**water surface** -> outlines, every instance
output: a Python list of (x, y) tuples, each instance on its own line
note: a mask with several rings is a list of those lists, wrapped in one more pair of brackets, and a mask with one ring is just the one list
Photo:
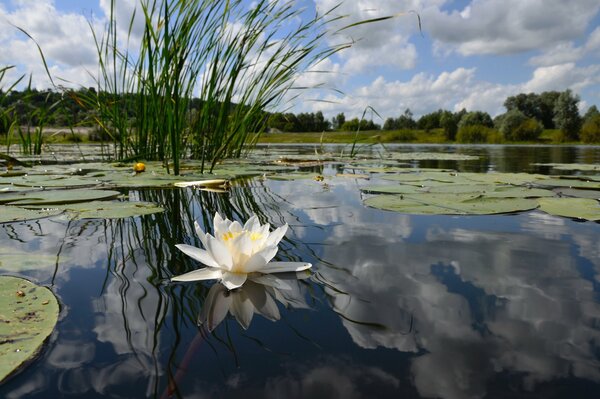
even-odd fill
[[(158, 203), (168, 210), (164, 213), (127, 219), (67, 221), (59, 217), (0, 225), (0, 273), (23, 276), (52, 288), (62, 303), (61, 320), (39, 359), (0, 387), (0, 398), (98, 397), (131, 398), (227, 398), (242, 395), (247, 398), (476, 398), (600, 398), (600, 224), (550, 216), (539, 211), (493, 216), (418, 216), (395, 213), (364, 207), (359, 187), (374, 181), (332, 177), (322, 182), (310, 180), (283, 181), (255, 178), (235, 185), (228, 194), (182, 189), (128, 191), (129, 196)], [(278, 302), (279, 321), (272, 312), (259, 308), (246, 330), (230, 315), (211, 332), (197, 320), (206, 306), (214, 306), (213, 283), (170, 283), (170, 277), (198, 268), (198, 264), (175, 249), (175, 243), (201, 245), (192, 228), (195, 219), (209, 232), (214, 211), (243, 222), (252, 214), (275, 227), (287, 222), (290, 228), (277, 257), (281, 260), (302, 260), (314, 264), (310, 278), (289, 280), (290, 288), (276, 292), (260, 286), (247, 288), (255, 295), (271, 294)], [(600, 163), (600, 147), (438, 146), (392, 146), (387, 150), (455, 152), (481, 156), (477, 161), (418, 161), (412, 165), (480, 172), (495, 171), (558, 173), (537, 163)], [(7, 253), (30, 257), (35, 265), (17, 269), (1, 259)], [(328, 177), (346, 171), (340, 164), (326, 164), (311, 168)], [(279, 149), (289, 154), (314, 153), (314, 146), (284, 146)], [(331, 146), (317, 151), (341, 151), (341, 147)], [(230, 298), (221, 300), (239, 300), (239, 291)]]

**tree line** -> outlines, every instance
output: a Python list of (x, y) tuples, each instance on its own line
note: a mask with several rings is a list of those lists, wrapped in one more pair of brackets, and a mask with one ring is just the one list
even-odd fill
[(493, 118), (487, 112), (462, 110), (455, 112), (441, 109), (416, 118), (408, 107), (400, 116), (387, 118), (381, 126), (371, 120), (354, 118), (347, 121), (343, 112), (327, 121), (321, 112), (313, 113), (275, 113), (270, 116), (268, 126), (272, 129), (285, 132), (318, 132), (332, 130), (346, 131), (367, 130), (420, 130), (429, 131), (435, 129), (442, 129), (446, 139), (450, 141), (469, 142), (536, 141), (545, 129), (556, 129), (559, 133), (559, 141), (567, 141), (600, 142), (600, 114), (596, 106), (592, 105), (584, 115), (580, 115), (578, 105), (581, 99), (569, 90), (562, 91), (548, 91), (540, 93), (523, 93), (506, 98), (504, 102), (506, 112)]
[[(347, 119), (343, 112), (328, 120), (321, 111), (313, 113), (264, 113), (265, 124), (269, 131), (294, 132), (306, 132), (388, 130), (428, 130), (441, 129), (446, 140), (462, 142), (536, 141), (544, 129), (558, 129), (561, 141), (600, 142), (600, 113), (595, 105), (591, 106), (583, 116), (579, 111), (579, 97), (568, 90), (562, 92), (550, 91), (539, 93), (523, 93), (506, 98), (504, 102), (506, 112), (493, 118), (487, 112), (461, 110), (457, 112), (440, 109), (416, 118), (408, 107), (400, 116), (386, 118), (382, 126), (370, 119), (360, 118)], [(98, 120), (93, 110), (85, 107), (77, 100), (83, 93), (92, 91), (100, 97), (112, 96), (111, 100), (120, 107), (121, 112), (129, 110), (126, 115), (130, 118), (135, 118), (135, 102), (140, 100), (137, 94), (110, 95), (106, 93), (95, 93), (95, 88), (82, 88), (78, 90), (67, 90), (60, 92), (30, 89), (0, 93), (0, 134), (7, 133), (11, 125), (80, 126), (94, 126)], [(201, 108), (200, 100), (194, 98), (190, 103), (190, 118)]]

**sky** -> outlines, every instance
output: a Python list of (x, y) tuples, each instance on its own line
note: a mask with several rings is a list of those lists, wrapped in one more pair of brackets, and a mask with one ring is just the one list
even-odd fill
[[(329, 118), (343, 111), (347, 117), (360, 117), (365, 109), (374, 109), (382, 118), (397, 117), (409, 108), (416, 117), (440, 109), (456, 111), (461, 109), (486, 111), (494, 116), (504, 112), (503, 102), (508, 96), (524, 93), (570, 89), (582, 98), (579, 106), (582, 113), (592, 104), (600, 105), (600, 0), (410, 0), (346, 0), (334, 12), (345, 17), (328, 28), (333, 31), (349, 23), (413, 11), (421, 17), (421, 31), (415, 13), (407, 13), (385, 21), (361, 25), (343, 31), (342, 35), (326, 36), (327, 44), (352, 41), (353, 46), (324, 60), (311, 70), (328, 73), (305, 73), (298, 77), (298, 85), (319, 85), (327, 89), (304, 91), (297, 101), (280, 107), (295, 112), (322, 112)], [(91, 26), (102, 33), (110, 0), (0, 0), (0, 66), (15, 65), (6, 79), (25, 73), (32, 76), (32, 84), (39, 89), (51, 87), (35, 44), (16, 29), (15, 25), (27, 31), (41, 46), (56, 83), (71, 87), (93, 86), (97, 62)], [(306, 7), (308, 16), (313, 11), (324, 12), (339, 4), (339, 0), (296, 0), (299, 7)], [(136, 0), (118, 0), (117, 15), (125, 19), (135, 7)]]

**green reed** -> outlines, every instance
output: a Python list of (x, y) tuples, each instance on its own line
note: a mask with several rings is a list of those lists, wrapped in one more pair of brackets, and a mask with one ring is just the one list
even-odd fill
[[(112, 139), (115, 145), (115, 157), (120, 159), (135, 158), (163, 160), (167, 166), (172, 163), (174, 173), (179, 173), (179, 160), (187, 156), (202, 160), (202, 170), (211, 170), (219, 160), (228, 157), (239, 157), (247, 146), (255, 143), (257, 136), (265, 127), (266, 111), (279, 105), (291, 89), (298, 74), (348, 45), (324, 46), (327, 23), (339, 18), (329, 12), (306, 20), (293, 1), (257, 1), (251, 9), (243, 0), (142, 0), (138, 12), (133, 14), (124, 30), (116, 23), (115, 0), (111, 0), (110, 18), (103, 36), (94, 32), (99, 62), (98, 90), (70, 93), (80, 105), (96, 110), (96, 122)], [(140, 21), (144, 23), (141, 38), (133, 34)]]

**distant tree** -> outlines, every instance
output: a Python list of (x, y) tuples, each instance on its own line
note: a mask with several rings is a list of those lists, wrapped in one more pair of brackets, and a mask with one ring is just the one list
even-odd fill
[(423, 115), (418, 119), (417, 124), (417, 128), (425, 130), (429, 130), (439, 128), (441, 127), (440, 123), (440, 119), (443, 112), (441, 109), (434, 112), (427, 114)]
[(467, 113), (463, 115), (458, 123), (458, 128), (466, 126), (472, 126), (476, 125), (483, 126), (490, 128), (493, 127), (493, 121), (491, 117), (488, 113), (481, 111), (473, 111)]
[(333, 128), (339, 130), (343, 126), (346, 121), (346, 118), (344, 113), (343, 112), (338, 114), (333, 118)]
[(455, 140), (458, 128), (458, 121), (460, 117), (457, 113), (456, 115), (449, 111), (443, 110), (440, 116), (440, 127), (444, 130), (444, 134), (447, 140)]
[(544, 129), (555, 129), (554, 116), (554, 111), (555, 105), (557, 100), (560, 95), (560, 92), (554, 91), (548, 91), (540, 94), (539, 97), (539, 116), (535, 117), (543, 124)]
[(397, 121), (395, 118), (389, 117), (384, 122), (383, 126), (383, 130), (394, 130), (398, 129), (397, 125)]
[(408, 108), (406, 108), (403, 114), (398, 119), (398, 128), (401, 129), (413, 129), (416, 127), (416, 123), (413, 118), (413, 114), (411, 110)]
[(591, 106), (590, 106), (583, 117), (584, 123), (597, 115), (600, 115), (600, 112), (596, 106), (597, 105), (593, 105)]
[(322, 112), (320, 111), (319, 111), (315, 114), (314, 119), (314, 126), (315, 130), (313, 131), (320, 132), (330, 130), (331, 125), (329, 121), (326, 120)]
[(354, 118), (345, 122), (342, 126), (341, 130), (346, 131), (356, 131), (360, 129), (362, 131), (375, 130), (379, 130), (381, 127), (373, 122), (372, 120), (368, 120), (364, 119), (360, 120), (358, 118)]
[(514, 108), (502, 115), (497, 118), (498, 123), (496, 123), (496, 126), (503, 135), (507, 140), (515, 140), (513, 134), (519, 126), (525, 122), (528, 118), (525, 114), (518, 109)]
[(550, 129), (554, 128), (554, 124), (553, 120), (555, 103), (560, 93), (555, 91), (548, 91), (540, 94), (530, 93), (527, 94), (523, 93), (513, 96), (507, 98), (504, 103), (507, 111), (516, 110), (520, 111), (527, 117), (536, 119), (543, 124), (545, 128)]
[(562, 133), (567, 140), (577, 140), (582, 122), (578, 108), (579, 97), (571, 92), (571, 90), (567, 90), (562, 92), (557, 99), (554, 109), (554, 121), (555, 125)]
[(600, 143), (600, 113), (593, 113), (588, 116), (589, 110), (587, 111), (585, 121), (581, 129), (580, 137), (582, 142), (587, 143)]
[(388, 118), (385, 120), (383, 129), (386, 130), (413, 129), (416, 127), (416, 123), (413, 118), (413, 114), (409, 108), (407, 108), (402, 115), (397, 118)]

